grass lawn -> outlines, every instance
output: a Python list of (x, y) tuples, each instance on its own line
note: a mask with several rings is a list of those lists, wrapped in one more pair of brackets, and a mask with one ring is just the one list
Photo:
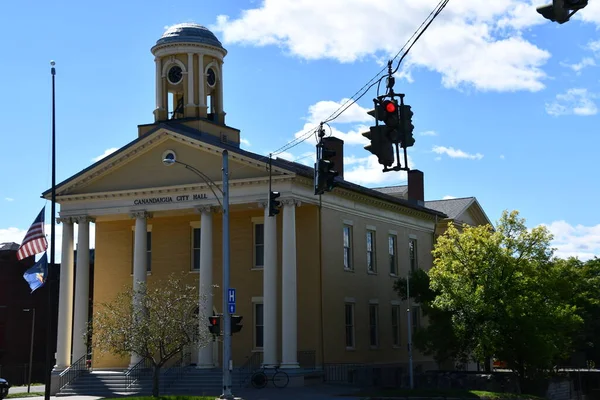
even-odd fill
[(443, 397), (456, 398), (479, 399), (516, 399), (539, 400), (543, 400), (543, 398), (536, 396), (524, 394), (505, 393), (469, 390), (460, 390), (412, 389), (383, 389), (379, 390), (365, 390), (348, 394), (342, 396), (363, 397)]
[[(211, 396), (195, 396), (173, 395), (167, 396), (161, 396), (157, 397), (147, 396), (141, 396), (133, 397), (127, 396), (126, 399), (129, 400), (214, 400), (218, 397), (217, 395)], [(102, 400), (123, 400), (125, 397), (120, 397), (116, 398), (106, 398)]]
[(46, 394), (43, 392), (34, 392), (26, 393), (28, 392), (24, 392), (20, 393), (9, 393), (6, 398), (8, 399), (15, 398), (35, 397), (43, 396)]

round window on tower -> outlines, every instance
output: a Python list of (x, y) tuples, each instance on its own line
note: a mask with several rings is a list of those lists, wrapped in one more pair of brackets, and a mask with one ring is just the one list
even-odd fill
[(180, 83), (183, 77), (183, 75), (181, 67), (177, 65), (175, 65), (169, 69), (167, 76), (168, 81), (172, 84), (175, 85)]
[(207, 82), (208, 86), (213, 87), (215, 87), (214, 86), (216, 82), (216, 76), (215, 72), (212, 68), (208, 68), (207, 73)]

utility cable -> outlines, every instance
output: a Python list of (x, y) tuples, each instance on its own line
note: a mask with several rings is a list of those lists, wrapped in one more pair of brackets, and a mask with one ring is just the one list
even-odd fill
[[(320, 124), (304, 132), (289, 142), (274, 151), (270, 152), (270, 156), (280, 154), (290, 149), (307, 140), (310, 136), (315, 134), (323, 123), (327, 123), (336, 119), (346, 111), (350, 107), (363, 97), (372, 87), (379, 84), (387, 74), (383, 74), (388, 68), (387, 64), (372, 78), (349, 98), (336, 110)], [(400, 49), (388, 63), (388, 65), (396, 59), (402, 54), (402, 55), (391, 75), (396, 73), (403, 60), (414, 45), (435, 19), (447, 5), (450, 0), (441, 0)], [(263, 161), (270, 157), (263, 156), (257, 161)]]

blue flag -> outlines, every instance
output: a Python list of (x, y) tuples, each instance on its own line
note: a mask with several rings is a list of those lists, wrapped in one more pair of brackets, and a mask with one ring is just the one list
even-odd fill
[(37, 289), (41, 287), (45, 284), (48, 272), (47, 252), (46, 254), (45, 252), (38, 262), (27, 270), (24, 272), (23, 276), (29, 285), (32, 293)]

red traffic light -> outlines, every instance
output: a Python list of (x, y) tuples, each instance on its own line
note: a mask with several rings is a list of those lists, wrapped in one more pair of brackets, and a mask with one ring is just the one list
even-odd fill
[(218, 317), (209, 317), (209, 323), (214, 326), (218, 325), (219, 320)]
[(397, 111), (397, 107), (396, 104), (390, 101), (386, 101), (385, 104), (385, 108), (386, 112), (391, 113), (393, 113)]

